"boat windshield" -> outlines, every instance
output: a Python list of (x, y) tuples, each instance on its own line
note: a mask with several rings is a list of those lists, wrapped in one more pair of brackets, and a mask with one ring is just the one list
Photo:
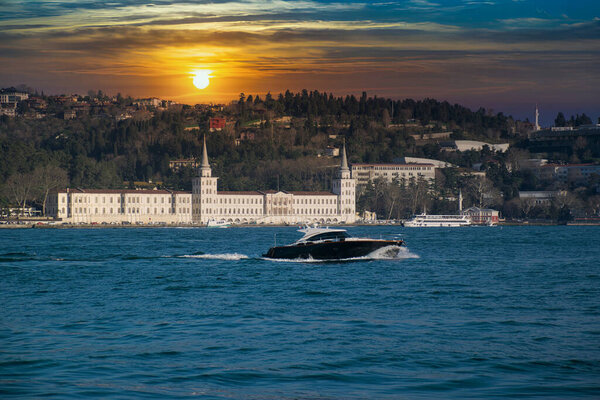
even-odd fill
[(344, 231), (334, 231), (332, 232), (326, 232), (314, 235), (303, 240), (306, 242), (313, 242), (325, 240), (339, 240), (351, 237)]

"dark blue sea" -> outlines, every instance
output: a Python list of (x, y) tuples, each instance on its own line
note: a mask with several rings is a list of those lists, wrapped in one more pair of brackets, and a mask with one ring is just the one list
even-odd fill
[(378, 237), (403, 236), (408, 246), (398, 257), (327, 263), (268, 261), (259, 256), (276, 242), (292, 242), (300, 236), (293, 228), (169, 229), (44, 229), (0, 230), (0, 398), (82, 398), (329, 399), (600, 398), (600, 227), (534, 227), (409, 228), (391, 227), (348, 227), (350, 234)]

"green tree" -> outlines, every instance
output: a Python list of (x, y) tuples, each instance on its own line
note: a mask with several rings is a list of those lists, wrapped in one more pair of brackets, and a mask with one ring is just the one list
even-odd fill
[(561, 112), (560, 111), (557, 115), (557, 116), (555, 119), (555, 126), (558, 127), (562, 127), (566, 126), (567, 122), (563, 113)]

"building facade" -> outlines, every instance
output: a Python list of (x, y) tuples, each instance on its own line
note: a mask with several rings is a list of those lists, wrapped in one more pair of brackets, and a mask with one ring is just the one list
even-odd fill
[(177, 171), (183, 168), (195, 168), (199, 167), (197, 161), (193, 158), (188, 158), (190, 159), (182, 159), (170, 160), (169, 163), (169, 168), (174, 171)]
[(454, 140), (440, 143), (442, 150), (451, 151), (460, 151), (462, 152), (472, 150), (477, 151), (481, 151), (484, 146), (488, 146), (492, 151), (501, 152), (506, 152), (509, 148), (509, 143), (497, 144), (492, 144), (484, 142), (468, 140)]
[(187, 192), (160, 190), (149, 190), (67, 189), (49, 195), (46, 204), (46, 215), (70, 223), (80, 223), (89, 224), (98, 223), (121, 224), (175, 224), (191, 222), (191, 194)]
[(438, 160), (425, 158), (413, 157), (400, 157), (397, 161), (403, 164), (431, 164), (438, 168), (458, 168), (458, 166), (445, 161)]
[(499, 221), (499, 211), (491, 209), (487, 209), (476, 207), (471, 207), (461, 212), (463, 215), (467, 215), (471, 217), (472, 223), (478, 225), (496, 225)]
[(204, 141), (202, 161), (197, 176), (192, 179), (192, 193), (164, 190), (119, 190), (67, 189), (50, 194), (46, 202), (46, 215), (68, 223), (96, 224), (205, 224), (210, 220), (223, 220), (236, 224), (261, 224), (338, 223), (353, 223), (356, 219), (355, 189), (356, 183), (348, 166), (345, 147), (342, 151), (342, 163), (333, 182), (332, 192), (284, 191), (218, 191), (217, 186), (218, 177), (213, 177)]
[(1, 92), (0, 93), (0, 103), (17, 103), (21, 101), (26, 100), (30, 97), (27, 93), (23, 93), (14, 91), (3, 91)]
[(199, 224), (204, 224), (211, 220), (223, 220), (233, 223), (277, 224), (320, 223), (353, 223), (356, 219), (356, 183), (348, 166), (345, 145), (342, 151), (342, 160), (340, 168), (333, 182), (332, 192), (284, 191), (257, 191), (219, 192), (217, 186), (218, 177), (212, 177), (212, 170), (208, 161), (208, 156), (205, 141), (204, 144), (202, 161), (197, 178), (193, 178), (192, 185), (192, 222)]
[(530, 202), (535, 205), (548, 205), (555, 199), (559, 197), (567, 195), (567, 191), (563, 190), (559, 191), (519, 191), (519, 199), (522, 201), (526, 201)]
[(378, 178), (382, 178), (389, 182), (397, 181), (406, 185), (413, 179), (416, 181), (423, 179), (432, 183), (435, 181), (435, 172), (436, 166), (432, 164), (421, 164), (414, 163), (410, 164), (352, 164), (352, 175), (356, 180), (358, 185), (366, 185), (370, 182)]
[(226, 119), (221, 117), (214, 117), (209, 119), (209, 129), (212, 133), (214, 131), (219, 131), (223, 130), (226, 126)]
[(600, 175), (600, 165), (594, 164), (546, 164), (534, 169), (534, 172), (539, 179), (545, 181), (557, 181), (563, 184), (573, 184), (584, 185), (588, 183), (593, 174)]

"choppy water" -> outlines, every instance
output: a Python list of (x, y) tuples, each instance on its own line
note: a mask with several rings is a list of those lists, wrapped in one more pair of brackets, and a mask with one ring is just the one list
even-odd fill
[(365, 227), (349, 229), (350, 233), (375, 237), (402, 234), (409, 246), (397, 259), (360, 260), (346, 263), (275, 262), (259, 258), (277, 237), (278, 244), (292, 241), (300, 235), (292, 228), (173, 229), (146, 229), (0, 230), (0, 396), (75, 398), (100, 397), (129, 398), (297, 399), (550, 397), (559, 398), (600, 397), (600, 227), (573, 227), (433, 228)]

